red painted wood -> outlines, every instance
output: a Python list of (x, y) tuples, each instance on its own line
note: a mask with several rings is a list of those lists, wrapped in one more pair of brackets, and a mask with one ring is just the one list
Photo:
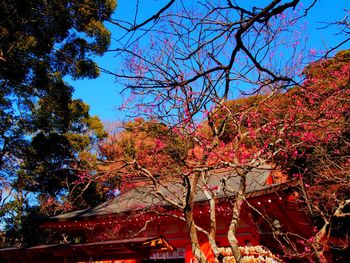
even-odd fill
[[(117, 240), (127, 238), (130, 232), (137, 232), (144, 224), (143, 218), (135, 217), (132, 221), (129, 215), (110, 215), (91, 218), (88, 220), (53, 222), (47, 222), (41, 226), (44, 228), (53, 228), (61, 230), (62, 232), (79, 233), (84, 236), (85, 242), (91, 242), (113, 240)], [(282, 193), (274, 193), (268, 195), (250, 198), (249, 202), (263, 214), (278, 219), (284, 229), (306, 236), (311, 235), (312, 229), (311, 224), (305, 212), (301, 209), (302, 205), (297, 203), (295, 197), (291, 196), (286, 196)], [(185, 249), (185, 253), (184, 257), (186, 262), (191, 262), (192, 257), (191, 246), (187, 231), (184, 223), (171, 218), (156, 218), (149, 226), (147, 230), (138, 235), (141, 236), (164, 236), (173, 247)], [(244, 204), (241, 214), (241, 218), (237, 232), (237, 239), (241, 245), (259, 245), (265, 237), (260, 235), (256, 224), (257, 220), (254, 217), (252, 209)], [(228, 202), (221, 202), (217, 212), (218, 216), (217, 237), (218, 246), (228, 246), (227, 233), (227, 229), (231, 216)], [(195, 218), (197, 223), (204, 228), (208, 227), (208, 206), (203, 204), (196, 207), (195, 212)], [(213, 259), (213, 254), (207, 240), (203, 235), (199, 234), (201, 245), (206, 254), (209, 259)], [(112, 261), (118, 263), (139, 263), (141, 259), (130, 255), (131, 259), (126, 256), (125, 259), (120, 259)], [(104, 262), (112, 262), (110, 261), (101, 261)]]

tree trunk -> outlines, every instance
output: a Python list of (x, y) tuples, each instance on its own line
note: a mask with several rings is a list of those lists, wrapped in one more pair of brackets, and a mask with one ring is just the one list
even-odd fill
[(200, 173), (196, 173), (193, 179), (192, 184), (188, 177), (184, 178), (187, 185), (186, 202), (186, 204), (184, 208), (184, 214), (186, 221), (187, 228), (189, 232), (190, 240), (191, 240), (192, 252), (196, 259), (201, 263), (206, 263), (207, 261), (206, 257), (202, 250), (201, 251), (200, 245), (198, 239), (197, 231), (194, 219), (193, 217), (194, 199), (196, 192), (198, 181), (200, 177)]
[(209, 201), (210, 213), (209, 211), (210, 219), (210, 229), (208, 238), (209, 242), (214, 254), (216, 259), (218, 259), (220, 254), (219, 250), (217, 246), (216, 239), (216, 226), (217, 228), (216, 221), (216, 208), (215, 199), (213, 195), (211, 195)]
[(206, 263), (207, 261), (207, 259), (205, 255), (201, 249), (200, 246), (198, 239), (197, 232), (195, 225), (195, 222), (194, 222), (192, 210), (185, 212), (185, 216), (191, 242), (192, 252), (196, 259), (201, 263)]
[(318, 258), (318, 261), (321, 263), (328, 263), (328, 261), (323, 252), (324, 251), (318, 251), (316, 254)]
[(243, 204), (245, 191), (246, 187), (246, 179), (245, 174), (239, 174), (240, 178), (240, 182), (238, 194), (232, 208), (232, 218), (229, 226), (228, 233), (227, 237), (234, 257), (237, 263), (241, 263), (241, 255), (239, 251), (238, 242), (237, 238), (236, 237), (236, 232), (240, 217), (240, 213), (242, 204)]

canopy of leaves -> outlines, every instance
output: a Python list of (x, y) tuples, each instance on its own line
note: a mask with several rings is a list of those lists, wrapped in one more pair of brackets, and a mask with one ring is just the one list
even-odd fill
[[(13, 89), (14, 84), (29, 84), (37, 78), (38, 82), (47, 72), (59, 72), (64, 75), (69, 74), (76, 78), (83, 77), (94, 77), (99, 73), (96, 65), (89, 56), (93, 54), (101, 55), (108, 48), (110, 41), (110, 34), (102, 22), (111, 16), (116, 4), (114, 0), (76, 1), (63, 0), (57, 1), (6, 1), (0, 3), (0, 15), (1, 19), (0, 26), (1, 42), (0, 46), (1, 62), (0, 78), (6, 87)], [(39, 90), (39, 87), (32, 87)]]
[[(73, 202), (83, 207), (96, 204), (99, 199), (96, 194), (96, 185), (78, 179), (80, 174), (92, 169), (97, 158), (92, 145), (106, 136), (99, 118), (90, 116), (88, 105), (72, 98), (73, 88), (63, 80), (65, 75), (74, 78), (96, 78), (99, 74), (99, 68), (93, 60), (94, 56), (103, 54), (110, 45), (110, 33), (102, 23), (110, 18), (117, 2), (113, 0), (75, 1), (66, 0), (52, 1), (35, 1), (31, 0), (21, 1), (4, 0), (0, 4), (0, 173), (0, 183), (3, 188), (1, 206), (2, 218), (16, 226), (14, 217), (25, 215), (25, 208), (30, 205), (29, 199), (40, 204), (46, 213), (54, 213), (58, 206), (68, 202), (68, 209)], [(10, 211), (14, 206), (18, 208), (11, 215)], [(46, 203), (55, 204), (51, 206)]]
[[(119, 183), (124, 179), (128, 182), (134, 183), (143, 179), (138, 178), (133, 166), (130, 166), (131, 162), (140, 167), (146, 167), (153, 173), (160, 176), (172, 176), (186, 167), (187, 151), (191, 147), (186, 139), (177, 132), (168, 128), (163, 124), (152, 121), (146, 121), (141, 118), (137, 118), (133, 121), (129, 122), (124, 125), (122, 131), (117, 132), (109, 135), (107, 139), (100, 145), (100, 151), (105, 160), (99, 168), (101, 173), (104, 174), (103, 180), (111, 180), (117, 178)], [(130, 187), (130, 184), (124, 185), (123, 187)]]

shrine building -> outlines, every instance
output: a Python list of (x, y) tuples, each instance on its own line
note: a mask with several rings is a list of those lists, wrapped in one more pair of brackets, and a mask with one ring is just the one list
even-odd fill
[[(24, 248), (12, 248), (0, 249), (0, 262), (24, 262), (41, 263), (45, 262), (78, 263), (92, 262), (107, 263), (159, 263), (170, 262), (174, 263), (193, 262), (190, 240), (185, 222), (176, 218), (182, 215), (182, 211), (175, 210), (158, 195), (154, 191), (154, 186), (144, 182), (117, 194), (114, 198), (94, 208), (66, 213), (48, 218), (40, 224), (40, 229), (53, 229), (70, 236), (73, 241), (59, 244), (42, 245)], [(241, 212), (237, 233), (239, 244), (243, 246), (253, 246), (262, 245), (274, 251), (278, 250), (278, 245), (274, 239), (271, 229), (259, 214), (263, 214), (265, 218), (269, 218), (275, 227), (285, 232), (291, 232), (306, 237), (311, 235), (312, 225), (305, 210), (305, 206), (296, 201), (296, 190), (301, 188), (299, 179), (288, 181), (284, 176), (268, 168), (255, 168), (246, 175), (246, 196), (248, 205), (244, 202)], [(216, 241), (219, 247), (228, 247), (227, 230), (232, 217), (230, 201), (236, 197), (241, 180), (231, 169), (220, 169), (210, 173), (209, 178), (199, 180), (195, 201), (194, 217), (199, 226), (205, 229), (209, 226), (209, 216), (208, 198), (202, 189), (206, 186), (216, 190), (216, 220), (217, 230)], [(165, 181), (163, 186), (165, 195), (173, 200), (181, 199), (186, 189), (182, 182)], [(208, 259), (213, 257), (207, 238), (198, 233), (202, 250), (206, 253)]]

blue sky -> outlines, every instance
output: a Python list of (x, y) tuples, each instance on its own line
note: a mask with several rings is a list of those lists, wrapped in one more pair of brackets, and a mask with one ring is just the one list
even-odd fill
[[(122, 121), (126, 119), (125, 113), (118, 110), (126, 96), (120, 94), (122, 87), (117, 84), (114, 77), (103, 72), (97, 79), (89, 80), (80, 80), (76, 81), (68, 80), (75, 89), (74, 97), (81, 99), (90, 105), (90, 114), (99, 116), (102, 121), (107, 122)], [(335, 27), (331, 27), (326, 29), (318, 29), (325, 25), (324, 22), (333, 22), (337, 20), (342, 19), (345, 15), (344, 9), (350, 9), (350, 0), (319, 0), (309, 14), (307, 18), (307, 29), (305, 33), (309, 35), (308, 46), (309, 49), (323, 50), (328, 47), (332, 47), (339, 42), (339, 37), (334, 36), (335, 31)], [(127, 19), (133, 17), (135, 8), (135, 0), (119, 0), (117, 8), (113, 18), (122, 19)], [(106, 53), (103, 57), (95, 58), (100, 66), (114, 72), (121, 66), (121, 61), (112, 53)], [(158, 8), (152, 3), (156, 2), (159, 8), (166, 1), (162, 0), (154, 1), (146, 0), (140, 2), (153, 4), (140, 6), (140, 19), (147, 17)], [(111, 24), (106, 24), (112, 33), (112, 43), (111, 48), (116, 46), (116, 41), (120, 36), (120, 32)], [(349, 43), (341, 49), (350, 48)], [(305, 5), (310, 2), (305, 0)]]

